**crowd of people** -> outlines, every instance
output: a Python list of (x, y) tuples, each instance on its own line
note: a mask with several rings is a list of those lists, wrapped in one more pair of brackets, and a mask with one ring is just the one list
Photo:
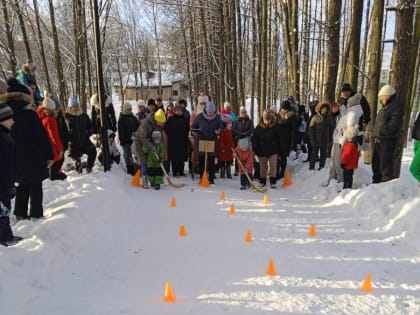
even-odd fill
[[(277, 181), (284, 177), (290, 152), (295, 152), (295, 158), (306, 153), (310, 171), (320, 170), (326, 167), (327, 158), (331, 158), (327, 186), (332, 179), (343, 184), (343, 189), (352, 188), (354, 171), (358, 166), (364, 136), (370, 125), (370, 107), (363, 95), (354, 91), (349, 83), (344, 83), (337, 102), (313, 101), (307, 106), (297, 104), (291, 95), (281, 102), (279, 109), (274, 105), (265, 109), (255, 127), (245, 107), (241, 105), (237, 116), (228, 100), (220, 108), (204, 93), (199, 94), (191, 114), (187, 108), (187, 102), (181, 98), (176, 104), (170, 101), (165, 105), (161, 98), (138, 101), (136, 115), (130, 102), (123, 103), (117, 120), (110, 95), (105, 95), (105, 123), (108, 129), (108, 139), (99, 140), (108, 144), (111, 162), (120, 164), (119, 142), (126, 172), (131, 175), (141, 171), (141, 186), (146, 189), (150, 187), (159, 190), (163, 182), (163, 174), (168, 173), (175, 177), (186, 176), (185, 164), (193, 179), (197, 173), (201, 181), (206, 173), (210, 184), (215, 184), (216, 174), (222, 179), (239, 175), (240, 190), (244, 190), (253, 186), (255, 180), (262, 187), (269, 185), (272, 189), (276, 188)], [(66, 171), (71, 169), (79, 173), (91, 173), (96, 160), (103, 164), (104, 155), (92, 139), (98, 138), (102, 127), (99, 99), (97, 93), (90, 98), (91, 115), (84, 113), (77, 97), (70, 97), (65, 109), (56, 95), (46, 90), (41, 96), (34, 72), (36, 68), (31, 64), (24, 64), (18, 76), (0, 84), (0, 203), (0, 243), (7, 245), (19, 240), (12, 232), (10, 226), (11, 199), (15, 197), (14, 212), (17, 220), (43, 218), (43, 196), (42, 183), (47, 177), (51, 180), (67, 180)], [(385, 182), (394, 178), (394, 154), (403, 125), (404, 106), (392, 85), (385, 85), (377, 94), (382, 105), (372, 129), (372, 161), (373, 183)], [(412, 135), (415, 141), (415, 156), (409, 169), (415, 178), (420, 182), (420, 149), (419, 118), (417, 118)], [(63, 171), (66, 151), (72, 163)]]

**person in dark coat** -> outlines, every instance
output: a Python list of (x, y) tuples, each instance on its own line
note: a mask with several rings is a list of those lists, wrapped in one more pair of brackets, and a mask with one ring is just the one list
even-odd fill
[(123, 150), (123, 156), (126, 166), (127, 173), (133, 175), (135, 173), (132, 155), (132, 151), (131, 147), (133, 143), (133, 135), (139, 126), (139, 122), (132, 112), (132, 105), (127, 102), (122, 105), (122, 111), (120, 114), (118, 121), (118, 133), (120, 144)]
[(43, 97), (37, 83), (35, 72), (36, 72), (36, 65), (31, 62), (22, 65), (21, 69), (18, 70), (17, 75), (17, 79), (20, 83), (20, 84), (24, 85), (28, 87), (32, 90), (33, 100), (36, 107), (40, 105), (43, 101)]
[[(100, 111), (101, 107), (99, 103), (99, 99), (98, 94), (95, 93), (90, 99), (91, 111), (91, 115), (93, 130), (93, 134), (101, 134), (101, 116)], [(105, 119), (106, 129), (112, 130), (113, 132), (117, 132), (117, 124), (114, 107), (110, 95), (105, 94)]]
[(141, 121), (146, 118), (147, 114), (146, 104), (145, 104), (144, 100), (140, 99), (137, 103), (137, 110), (136, 117), (137, 119), (139, 124), (141, 124)]
[[(234, 142), (237, 146), (239, 140), (243, 138), (248, 138), (249, 142), (250, 141), (254, 130), (254, 126), (253, 122), (248, 115), (245, 106), (241, 106), (239, 110), (239, 114), (236, 122), (234, 122), (232, 130), (234, 138)], [(236, 157), (235, 159), (235, 171), (234, 176), (238, 176), (238, 165)], [(258, 169), (258, 173), (259, 171), (259, 165), (255, 165), (255, 169)], [(259, 175), (257, 174), (256, 178), (259, 178)]]
[(10, 107), (4, 103), (0, 103), (0, 152), (1, 150), (0, 159), (0, 244), (7, 246), (13, 245), (23, 238), (15, 236), (14, 237), (10, 224), (11, 199), (15, 197), (16, 191), (13, 167), (14, 143), (11, 134), (11, 129), (14, 122), (13, 119), (13, 112)]
[(280, 148), (280, 138), (279, 127), (273, 113), (269, 111), (264, 111), (259, 123), (256, 127), (253, 134), (253, 139), (252, 137), (254, 151), (260, 165), (260, 179), (261, 187), (266, 186), (267, 176), (268, 174), (271, 188), (276, 188), (277, 174), (278, 155)]
[(178, 105), (182, 106), (183, 113), (183, 117), (189, 121), (187, 122), (189, 122), (191, 118), (191, 114), (190, 113), (187, 109), (187, 101), (185, 99), (181, 99), (178, 101)]
[[(56, 108), (56, 116), (58, 127), (59, 135), (61, 142), (63, 146), (63, 151), (64, 153), (68, 150), (69, 146), (69, 133), (66, 121), (64, 116), (62, 107), (57, 95), (53, 94), (49, 94), (48, 97), (50, 97), (55, 102)], [(62, 169), (63, 166), (65, 158), (63, 153), (62, 159), (56, 162), (55, 164), (58, 170)]]
[[(363, 116), (361, 117), (359, 122), (360, 130), (364, 130), (369, 122), (371, 121), (371, 112), (369, 104), (366, 98), (362, 95), (360, 103), (361, 107), (362, 105), (363, 112)], [(347, 107), (347, 102), (350, 97), (354, 96), (357, 92), (353, 90), (350, 84), (348, 83), (344, 83), (341, 90), (341, 94), (338, 100), (338, 103)]]
[[(199, 141), (203, 140), (208, 141), (214, 141), (215, 145), (215, 152), (207, 152), (208, 162), (207, 160), (209, 179), (209, 183), (214, 185), (215, 173), (215, 158), (218, 151), (218, 136), (222, 133), (223, 129), (223, 124), (220, 115), (216, 111), (216, 105), (212, 102), (208, 102), (203, 112), (197, 115), (193, 122), (191, 126), (191, 130), (193, 130), (197, 133), (197, 137), (195, 137), (195, 141), (196, 141), (194, 146), (195, 150), (199, 151)], [(198, 152), (199, 164), (200, 180), (204, 174), (205, 168), (205, 152)]]
[(298, 107), (297, 128), (297, 139), (296, 141), (298, 150), (300, 148), (301, 152), (306, 153), (307, 153), (307, 146), (306, 148), (307, 140), (307, 135), (309, 123), (309, 116), (306, 112), (305, 105), (299, 105)]
[(373, 174), (373, 183), (378, 183), (388, 181), (394, 179), (394, 164), (395, 158), (394, 156), (401, 130), (403, 126), (404, 110), (404, 105), (397, 95), (395, 89), (390, 85), (384, 85), (378, 93), (379, 100), (383, 106), (377, 115), (372, 134), (373, 142), (372, 168)]
[(308, 135), (311, 146), (311, 152), (309, 169), (314, 171), (315, 167), (315, 162), (319, 152), (320, 157), (319, 164), (319, 170), (325, 167), (328, 145), (329, 130), (330, 128), (327, 116), (330, 110), (330, 105), (326, 101), (322, 101), (317, 104), (315, 108), (316, 114), (312, 118), (310, 122)]
[[(33, 107), (31, 93), (27, 87), (21, 84), (16, 79), (12, 78), (8, 80), (7, 94), (0, 96), (0, 100), (6, 103), (13, 110), (14, 114), (13, 118), (15, 122), (12, 128), (11, 133), (15, 143), (14, 157), (15, 167), (15, 180), (19, 185), (17, 188), (14, 213), (18, 220), (30, 218), (39, 218), (43, 217), (43, 192), (42, 183), (48, 176), (48, 165), (53, 161), (53, 151), (47, 134)], [(28, 202), (30, 201), (29, 214), (28, 213)]]
[(180, 176), (185, 176), (184, 171), (184, 162), (188, 161), (189, 151), (189, 137), (188, 139), (190, 129), (189, 124), (189, 119), (185, 118), (183, 114), (183, 106), (177, 105), (174, 110), (174, 115), (169, 118), (166, 123), (164, 129), (166, 133), (168, 143), (167, 147), (168, 159), (172, 166), (172, 172), (175, 177)]
[(281, 104), (277, 119), (281, 140), (280, 139), (279, 154), (279, 159), (277, 171), (277, 179), (283, 178), (287, 165), (287, 159), (292, 149), (296, 148), (297, 138), (297, 118), (295, 113), (292, 109), (289, 101), (285, 100)]
[(74, 160), (76, 172), (82, 173), (82, 169), (81, 158), (84, 153), (88, 155), (86, 170), (89, 173), (91, 173), (97, 155), (96, 148), (90, 140), (90, 137), (93, 133), (92, 123), (88, 115), (81, 110), (79, 102), (76, 97), (70, 97), (68, 104), (68, 108), (65, 117), (67, 122), (69, 133), (69, 156)]

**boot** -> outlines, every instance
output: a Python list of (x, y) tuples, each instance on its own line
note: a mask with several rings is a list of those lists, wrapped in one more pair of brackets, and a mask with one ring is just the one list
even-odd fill
[(231, 169), (231, 164), (232, 163), (228, 162), (226, 164), (226, 177), (230, 179), (232, 178)]
[(133, 165), (127, 165), (127, 174), (132, 175), (133, 177), (134, 173), (134, 169)]
[(143, 176), (141, 179), (141, 183), (143, 188), (146, 189), (150, 188), (149, 187), (148, 183), (147, 176)]
[(220, 162), (220, 176), (221, 178), (225, 178), (226, 177), (225, 173), (226, 175), (226, 169), (225, 164), (224, 162)]
[(276, 178), (274, 177), (270, 177), (270, 187), (273, 189), (277, 188), (276, 187)]
[(267, 186), (266, 185), (266, 180), (268, 179), (264, 178), (261, 178), (260, 181), (260, 185), (258, 186), (263, 187)]

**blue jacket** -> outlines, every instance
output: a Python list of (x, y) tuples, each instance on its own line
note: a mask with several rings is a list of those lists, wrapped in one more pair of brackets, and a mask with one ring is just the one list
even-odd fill
[[(197, 130), (197, 135), (195, 138), (195, 149), (198, 150), (199, 146), (199, 140), (208, 140), (215, 141), (215, 152), (208, 152), (208, 156), (214, 156), (217, 154), (218, 150), (217, 146), (218, 142), (218, 135), (214, 132), (219, 129), (221, 135), (223, 131), (223, 123), (220, 116), (218, 114), (211, 119), (207, 116), (205, 112), (198, 114), (191, 126), (191, 129)], [(200, 152), (201, 155), (205, 153)], [(193, 131), (195, 130), (190, 130)]]

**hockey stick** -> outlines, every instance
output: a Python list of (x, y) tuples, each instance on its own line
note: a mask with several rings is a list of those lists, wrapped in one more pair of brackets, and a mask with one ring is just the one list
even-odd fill
[[(257, 187), (248, 174), (244, 166), (238, 157), (237, 156), (237, 161), (239, 165), (243, 171), (253, 190), (254, 191), (262, 193), (265, 193), (267, 190), (267, 188), (261, 187)], [(231, 148), (234, 154), (235, 152), (236, 151), (232, 148)]]
[[(166, 171), (166, 170), (161, 162), (159, 162), (161, 168), (169, 185), (174, 188), (181, 188), (185, 186), (185, 184), (183, 183), (179, 184), (173, 183), (171, 179)], [(159, 161), (159, 157), (155, 151), (154, 154), (157, 160)]]

